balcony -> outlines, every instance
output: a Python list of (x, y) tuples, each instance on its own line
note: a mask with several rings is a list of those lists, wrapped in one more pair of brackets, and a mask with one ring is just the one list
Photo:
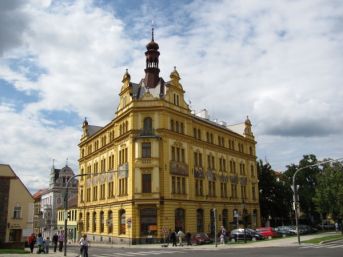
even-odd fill
[(156, 135), (155, 131), (156, 130), (152, 128), (150, 129), (142, 129), (138, 131), (136, 138), (158, 138), (161, 136)]
[(127, 178), (128, 176), (128, 170), (129, 168), (128, 163), (125, 163), (121, 165), (118, 168), (118, 178)]

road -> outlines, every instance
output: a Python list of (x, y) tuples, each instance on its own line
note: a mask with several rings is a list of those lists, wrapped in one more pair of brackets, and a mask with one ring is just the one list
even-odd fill
[[(160, 257), (221, 257), (233, 256), (264, 257), (307, 257), (305, 256), (314, 257), (342, 257), (343, 247), (343, 240), (323, 245), (302, 244), (301, 246), (291, 246), (284, 247), (280, 246), (276, 247), (259, 247), (237, 248), (228, 246), (224, 248), (218, 247), (219, 248), (212, 247), (203, 248), (193, 247), (182, 247), (170, 248), (172, 247), (157, 249), (159, 248), (112, 248), (95, 246), (89, 248), (89, 257), (130, 257), (145, 256), (149, 257), (153, 256)], [(68, 256), (74, 257), (78, 256), (78, 248), (74, 247), (69, 248)]]

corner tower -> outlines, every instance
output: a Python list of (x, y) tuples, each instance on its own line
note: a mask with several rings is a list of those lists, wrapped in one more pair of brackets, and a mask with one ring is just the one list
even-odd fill
[(160, 52), (158, 51), (159, 47), (159, 46), (154, 40), (154, 28), (152, 28), (152, 37), (150, 42), (146, 45), (147, 51), (145, 52), (146, 60), (145, 76), (144, 81), (146, 87), (149, 88), (155, 88), (158, 83), (159, 79), (159, 74), (160, 70), (158, 66), (159, 66), (159, 58)]

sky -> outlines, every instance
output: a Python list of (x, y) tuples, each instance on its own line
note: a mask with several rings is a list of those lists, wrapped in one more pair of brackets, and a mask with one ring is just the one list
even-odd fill
[(138, 82), (144, 77), (145, 59), (145, 45), (151, 40), (151, 21), (154, 20), (155, 40), (160, 45), (160, 76), (167, 80), (175, 65), (179, 73), (187, 101), (196, 112), (207, 108), (211, 118), (233, 124), (243, 122), (248, 114), (253, 126), (253, 130), (257, 144), (257, 157), (270, 163), (275, 170), (284, 171), (287, 165), (298, 163), (304, 154), (315, 154), (318, 159), (343, 157), (343, 90), (343, 2), (339, 0), (318, 0), (262, 1), (258, 0), (196, 1), (186, 0), (145, 1), (131, 0), (103, 1), (1, 0), (0, 5), (0, 163), (9, 164), (31, 192), (47, 186), (53, 158), (57, 168), (61, 168), (67, 163), (78, 173), (79, 144), (82, 122), (86, 116), (90, 124), (103, 126), (114, 118), (118, 102), (122, 76), (128, 68), (132, 82)]

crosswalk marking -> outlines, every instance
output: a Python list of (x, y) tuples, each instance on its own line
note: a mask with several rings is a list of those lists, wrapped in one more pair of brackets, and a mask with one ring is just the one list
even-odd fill
[(332, 249), (339, 248), (343, 248), (343, 245), (335, 244), (309, 244), (307, 245), (303, 245), (298, 248), (302, 249), (306, 249), (315, 248), (317, 249), (320, 248)]

